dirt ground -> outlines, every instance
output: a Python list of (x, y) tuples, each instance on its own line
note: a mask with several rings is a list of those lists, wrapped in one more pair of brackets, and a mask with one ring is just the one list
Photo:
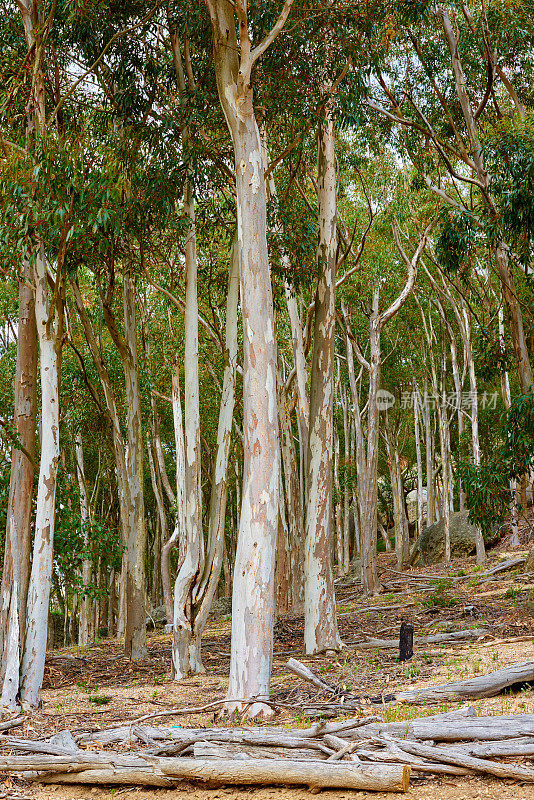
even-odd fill
[[(309, 725), (311, 717), (302, 710), (308, 702), (319, 706), (329, 699), (288, 671), (285, 665), (290, 656), (297, 658), (327, 680), (360, 697), (386, 695), (393, 690), (427, 686), (495, 670), (518, 661), (534, 660), (534, 587), (532, 577), (512, 570), (489, 582), (471, 558), (454, 562), (447, 567), (427, 567), (400, 574), (395, 571), (394, 556), (383, 554), (379, 557), (382, 588), (379, 598), (363, 599), (354, 577), (339, 582), (336, 592), (341, 633), (346, 646), (336, 657), (303, 655), (303, 619), (287, 615), (276, 623), (272, 697), (280, 706), (270, 725), (294, 727)], [(195, 727), (225, 723), (212, 708), (201, 713), (194, 710), (225, 697), (230, 649), (230, 617), (221, 616), (210, 619), (203, 643), (203, 660), (208, 673), (175, 683), (170, 678), (170, 637), (155, 631), (149, 638), (150, 659), (140, 664), (131, 664), (123, 657), (121, 642), (108, 640), (83, 650), (72, 648), (48, 653), (42, 705), (38, 712), (28, 716), (16, 735), (41, 739), (67, 727), (74, 733), (88, 732), (151, 715), (173, 711), (149, 723)], [(254, 800), (310, 800), (307, 789), (232, 787), (211, 789), (185, 784), (174, 790), (43, 786), (7, 779), (0, 787), (0, 797), (66, 800), (98, 800), (124, 795), (145, 800), (231, 800), (247, 796)], [(421, 800), (475, 800), (479, 798), (534, 800), (534, 786), (487, 778), (422, 778), (412, 772), (412, 786), (407, 796)], [(394, 650), (358, 650), (354, 645), (367, 637), (396, 638), (402, 619), (412, 622), (418, 635), (482, 627), (488, 632), (472, 643), (418, 646), (411, 662), (400, 664)], [(479, 714), (534, 713), (534, 687), (526, 686), (514, 692), (471, 703)], [(379, 708), (384, 721), (402, 720), (457, 708), (461, 704), (444, 704), (422, 707), (400, 705)], [(345, 800), (367, 796), (382, 800), (396, 795), (326, 790), (321, 794), (329, 800)], [(489, 567), (502, 558), (520, 554), (501, 549), (492, 552)], [(361, 713), (376, 714), (378, 709), (369, 703)]]

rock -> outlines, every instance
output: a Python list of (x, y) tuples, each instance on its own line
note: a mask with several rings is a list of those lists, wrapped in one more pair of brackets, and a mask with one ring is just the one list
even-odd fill
[(156, 629), (164, 626), (167, 623), (165, 606), (160, 606), (150, 610), (147, 616), (146, 623), (149, 626), (153, 625)]
[[(460, 512), (455, 512), (450, 515), (450, 528), (451, 558), (463, 558), (476, 552), (476, 527), (468, 522), (468, 510)], [(414, 564), (432, 564), (441, 562), (444, 558), (444, 518), (423, 530), (416, 545), (416, 550), (414, 554)]]
[(232, 602), (231, 598), (221, 597), (213, 601), (210, 611), (210, 615), (216, 616), (220, 616), (231, 615), (232, 611)]

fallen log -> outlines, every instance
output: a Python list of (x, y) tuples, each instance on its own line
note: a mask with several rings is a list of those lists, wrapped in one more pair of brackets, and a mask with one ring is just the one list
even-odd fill
[[(295, 749), (276, 747), (252, 746), (246, 746), (236, 743), (222, 743), (202, 740), (194, 743), (192, 747), (195, 758), (239, 759), (244, 760), (253, 758), (286, 759), (296, 761), (325, 760), (336, 754), (332, 751), (330, 756), (326, 747), (322, 750), (309, 748)], [(355, 743), (351, 743), (349, 747), (354, 747)], [(347, 746), (344, 740), (343, 745)]]
[(464, 752), (476, 757), (487, 758), (514, 757), (523, 757), (534, 756), (534, 737), (523, 736), (519, 738), (496, 741), (468, 743), (465, 742), (460, 745), (451, 744), (446, 748), (452, 752)]
[(0, 731), (4, 731), (9, 730), (15, 727), (21, 726), (25, 720), (25, 716), (19, 716), (17, 717), (0, 722)]
[[(471, 769), (481, 773), (493, 775), (497, 777), (525, 781), (534, 783), (534, 770), (514, 764), (500, 764), (489, 760), (473, 757), (464, 752), (456, 751), (452, 753), (450, 748), (433, 746), (399, 740), (395, 740), (394, 744), (402, 750), (414, 755)], [(384, 737), (378, 740), (387, 745), (390, 737)]]
[(534, 661), (519, 664), (515, 664), (492, 673), (485, 674), (468, 680), (452, 682), (438, 686), (399, 692), (395, 695), (397, 700), (410, 703), (426, 702), (438, 702), (454, 700), (474, 699), (491, 697), (499, 693), (505, 688), (518, 684), (534, 681)]
[[(414, 638), (414, 647), (423, 644), (431, 644), (457, 642), (475, 640), (488, 634), (488, 630), (483, 628), (461, 630), (460, 631), (422, 636)], [(361, 650), (374, 649), (396, 649), (398, 646), (398, 639), (391, 639), (385, 640), (372, 638), (364, 642), (349, 643), (350, 647)]]
[(338, 733), (342, 738), (351, 740), (366, 739), (386, 734), (396, 737), (409, 740), (427, 740), (443, 742), (475, 741), (493, 741), (511, 739), (523, 736), (534, 737), (534, 715), (520, 715), (515, 715), (495, 717), (489, 716), (474, 717), (466, 716), (459, 725), (457, 720), (452, 716), (448, 719), (430, 718), (419, 718), (403, 722), (379, 723), (373, 723), (350, 731)]
[(409, 788), (410, 766), (398, 764), (376, 764), (365, 766), (342, 762), (296, 761), (267, 759), (250, 759), (246, 761), (227, 759), (162, 758), (154, 760), (144, 768), (138, 767), (85, 768), (77, 772), (71, 771), (81, 765), (72, 760), (70, 770), (61, 772), (57, 766), (55, 771), (32, 777), (34, 781), (48, 783), (114, 784), (168, 786), (184, 780), (222, 785), (307, 785), (313, 792), (325, 788), (352, 789), (366, 791), (381, 791), (404, 792)]
[(326, 682), (313, 673), (309, 668), (294, 658), (290, 658), (286, 665), (288, 669), (302, 679), (310, 683), (317, 688), (324, 691), (327, 691), (333, 694), (338, 694), (339, 690)]

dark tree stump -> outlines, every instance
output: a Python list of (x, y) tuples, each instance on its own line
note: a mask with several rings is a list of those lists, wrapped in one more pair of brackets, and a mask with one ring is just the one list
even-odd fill
[(402, 662), (410, 659), (413, 655), (413, 637), (414, 629), (412, 624), (402, 621), (400, 629), (399, 644), (399, 660)]

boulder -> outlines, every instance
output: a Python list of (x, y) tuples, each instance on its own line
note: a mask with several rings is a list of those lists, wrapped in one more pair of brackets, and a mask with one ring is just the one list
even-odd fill
[[(464, 558), (476, 552), (476, 528), (468, 520), (468, 510), (464, 511), (451, 513), (450, 518), (450, 528), (451, 558)], [(423, 530), (415, 546), (413, 564), (432, 564), (441, 562), (444, 558), (444, 518)]]
[(231, 615), (232, 611), (232, 602), (231, 598), (220, 597), (213, 601), (210, 611), (210, 615), (216, 616), (220, 616)]
[(159, 606), (154, 608), (149, 611), (147, 616), (146, 621), (147, 626), (152, 626), (155, 628), (159, 628), (164, 627), (166, 622), (167, 623), (165, 606)]

